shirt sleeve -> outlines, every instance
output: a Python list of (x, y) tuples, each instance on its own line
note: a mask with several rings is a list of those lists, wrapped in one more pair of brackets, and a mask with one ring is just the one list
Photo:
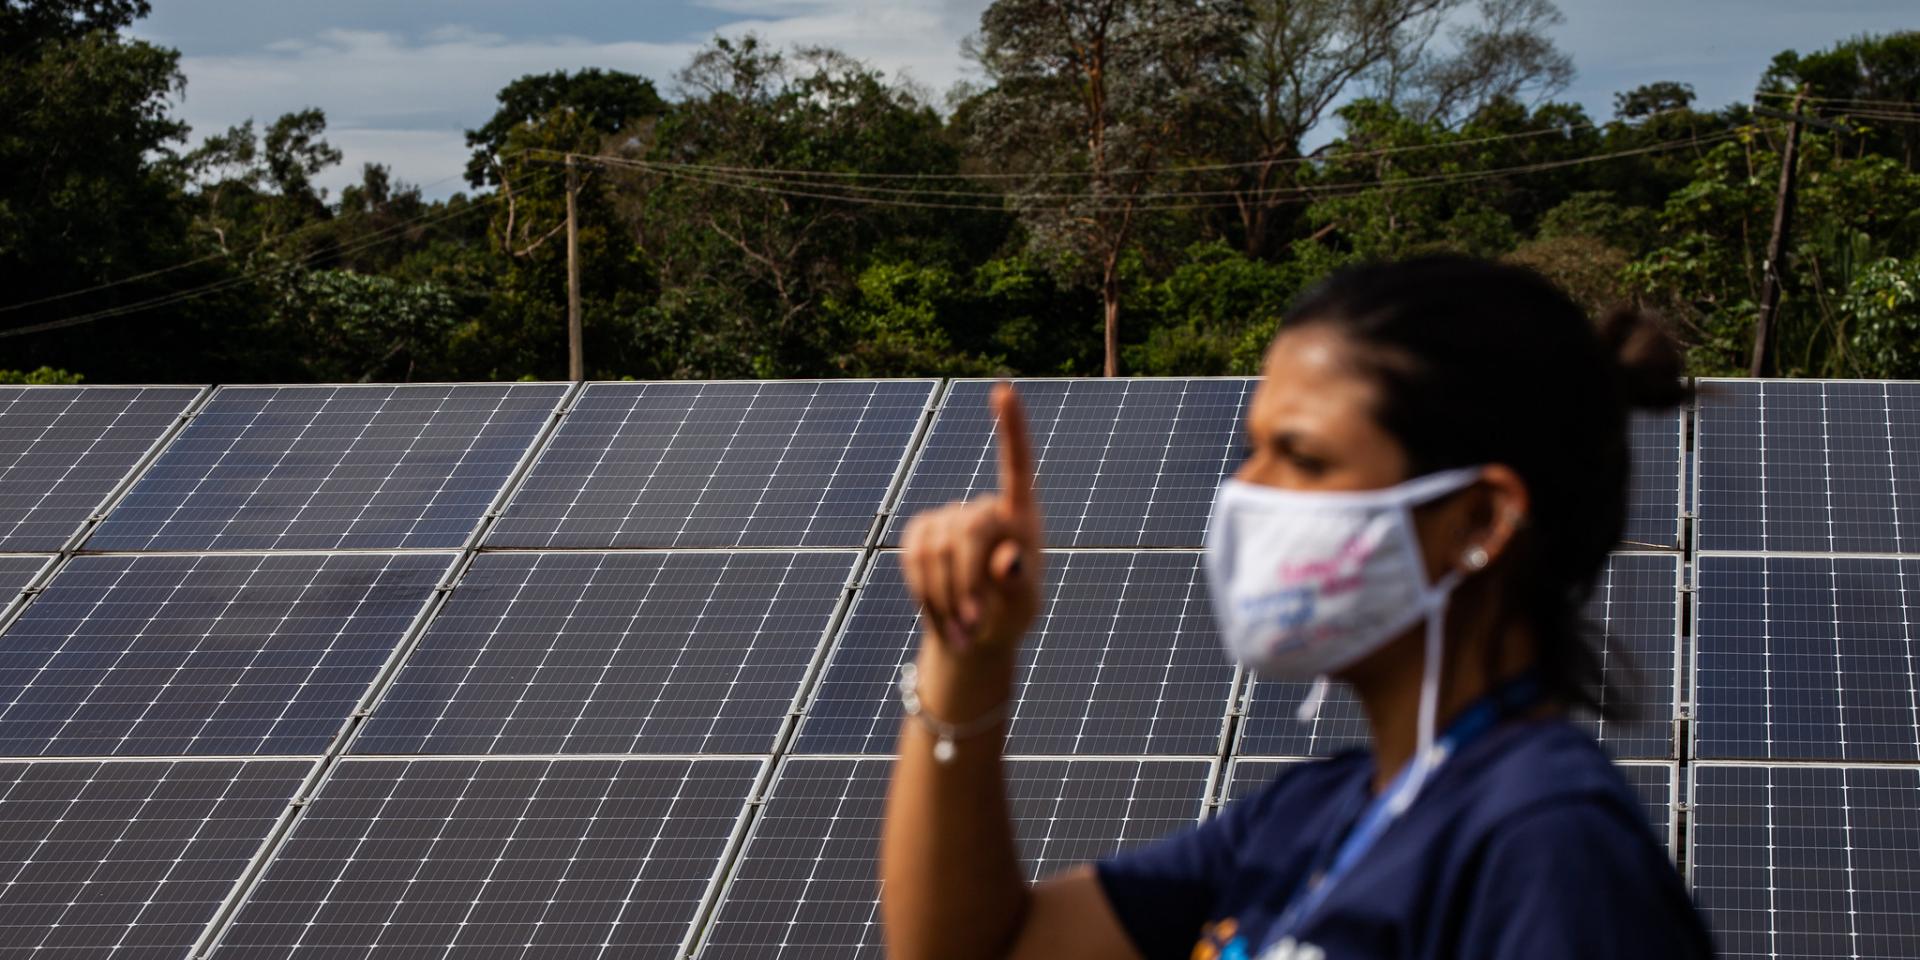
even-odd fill
[(1097, 876), (1112, 909), (1144, 960), (1184, 960), (1189, 956), (1223, 889), (1235, 871), (1237, 853), (1245, 847), (1246, 836), (1273, 792), (1272, 784), (1259, 793), (1228, 805), (1216, 816), (1197, 827), (1124, 852), (1097, 864)]
[(1713, 957), (1711, 943), (1671, 862), (1647, 835), (1646, 828), (1609, 804), (1558, 804), (1514, 819), (1493, 838), (1473, 885), (1460, 955), (1509, 960), (1535, 960), (1542, 957), (1594, 960), (1631, 957), (1649, 960), (1676, 960)]

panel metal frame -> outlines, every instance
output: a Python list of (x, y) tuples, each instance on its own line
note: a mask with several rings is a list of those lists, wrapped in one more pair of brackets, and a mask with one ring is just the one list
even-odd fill
[(40, 566), (29, 577), (19, 590), (9, 595), (0, 595), (0, 636), (11, 625), (16, 615), (23, 612), (34, 596), (42, 589), (48, 578), (49, 571), (63, 559), (60, 554), (36, 554), (24, 553), (3, 555), (8, 558), (37, 558), (41, 560)]

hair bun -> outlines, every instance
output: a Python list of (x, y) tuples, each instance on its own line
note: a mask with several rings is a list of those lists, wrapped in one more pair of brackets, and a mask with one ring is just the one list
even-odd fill
[(1661, 409), (1676, 406), (1685, 401), (1688, 392), (1683, 380), (1684, 364), (1679, 347), (1670, 333), (1666, 321), (1657, 314), (1624, 305), (1603, 315), (1597, 324), (1601, 340), (1614, 357), (1616, 374), (1622, 397), (1628, 405), (1638, 408)]

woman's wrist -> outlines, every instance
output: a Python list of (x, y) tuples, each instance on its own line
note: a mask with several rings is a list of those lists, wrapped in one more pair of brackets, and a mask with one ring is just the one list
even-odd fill
[(917, 694), (922, 708), (933, 717), (948, 724), (965, 725), (1001, 709), (1011, 697), (1017, 649), (1012, 646), (972, 647), (962, 653), (951, 651), (937, 638), (929, 633), (923, 636), (917, 659)]

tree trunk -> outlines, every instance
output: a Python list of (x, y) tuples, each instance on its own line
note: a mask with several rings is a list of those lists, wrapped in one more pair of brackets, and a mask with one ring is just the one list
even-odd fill
[(1117, 340), (1117, 327), (1119, 312), (1119, 282), (1117, 264), (1110, 263), (1103, 276), (1102, 292), (1104, 319), (1104, 336), (1105, 352), (1104, 375), (1108, 377), (1118, 377)]

